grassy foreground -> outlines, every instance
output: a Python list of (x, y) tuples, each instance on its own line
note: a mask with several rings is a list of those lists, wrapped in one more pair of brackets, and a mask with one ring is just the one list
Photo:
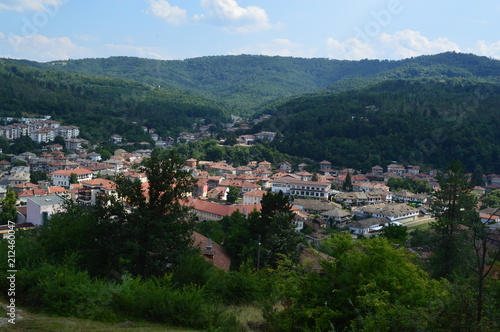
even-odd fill
[[(17, 316), (15, 325), (7, 322), (5, 307), (6, 303), (0, 302), (0, 331), (39, 331), (52, 332), (67, 331), (71, 332), (98, 331), (121, 331), (154, 332), (159, 331), (182, 332), (192, 332), (201, 330), (177, 328), (162, 324), (158, 324), (146, 322), (129, 321), (119, 322), (101, 322), (78, 318), (60, 317), (51, 316), (29, 312), (18, 308), (16, 312)], [(231, 309), (237, 316), (239, 322), (244, 330), (249, 330), (247, 326), (247, 322), (262, 322), (263, 318), (260, 310), (253, 306), (238, 306)]]

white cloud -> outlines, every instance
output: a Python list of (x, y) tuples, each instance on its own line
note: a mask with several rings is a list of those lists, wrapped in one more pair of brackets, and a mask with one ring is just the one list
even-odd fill
[(256, 32), (272, 28), (272, 24), (270, 24), (268, 16), (264, 9), (254, 6), (243, 7), (239, 6), (236, 0), (200, 0), (200, 6), (207, 12), (208, 16), (200, 15), (195, 16), (195, 19), (200, 20), (208, 19), (209, 20), (223, 25), (226, 31), (239, 33), (247, 33)]
[(147, 14), (152, 15), (163, 20), (168, 23), (174, 25), (179, 25), (188, 21), (187, 11), (179, 7), (170, 5), (171, 4), (164, 0), (148, 0), (151, 6), (144, 12)]
[(0, 43), (0, 49), (12, 53), (6, 54), (0, 54), (0, 56), (5, 57), (29, 59), (39, 61), (47, 61), (72, 58), (79, 58), (89, 56), (91, 53), (89, 49), (79, 46), (74, 43), (68, 37), (48, 38), (42, 35), (22, 36), (17, 35), (2, 39)]
[(287, 39), (275, 39), (270, 42), (249, 46), (248, 46), (233, 50), (230, 54), (232, 55), (241, 54), (258, 54), (272, 56), (283, 56), (306, 57), (313, 57), (314, 55), (315, 49), (307, 49), (304, 45), (295, 43)]
[(434, 54), (449, 51), (455, 51), (460, 52), (459, 46), (455, 43), (444, 37), (438, 38), (431, 40), (417, 31), (405, 30), (391, 34), (383, 33), (369, 40), (363, 40), (352, 38), (342, 42), (331, 38), (326, 39), (326, 45), (327, 53), (330, 58), (356, 60), (365, 58), (394, 59), (400, 59), (418, 56), (428, 54)]
[(0, 32), (0, 57), (33, 60), (42, 62), (47, 61), (95, 57), (124, 56), (135, 56), (139, 57), (165, 60), (172, 59), (171, 53), (168, 49), (160, 47), (147, 47), (131, 45), (108, 44), (94, 47), (92, 48), (80, 46), (67, 37), (50, 38), (41, 35), (25, 36), (18, 36), (20, 35), (5, 37)]
[(500, 59), (500, 41), (495, 42), (487, 45), (486, 41), (480, 40), (482, 41), (478, 41), (473, 49), (469, 49), (468, 52), (483, 56), (486, 56), (498, 59)]
[(85, 42), (94, 42), (99, 40), (99, 38), (95, 36), (87, 34), (80, 34), (78, 35), (74, 35), (75, 39)]
[(378, 48), (381, 48), (382, 56), (386, 56), (389, 58), (405, 58), (428, 54), (434, 54), (449, 51), (460, 51), (458, 45), (448, 39), (443, 37), (431, 40), (426, 37), (421, 35), (419, 31), (405, 30), (397, 32), (393, 35), (382, 33), (377, 39), (376, 43), (379, 44)]
[(331, 38), (326, 39), (327, 57), (336, 59), (345, 60), (355, 60), (376, 58), (376, 52), (373, 46), (355, 38), (351, 38), (343, 42)]
[(15, 11), (22, 12), (26, 10), (37, 11), (54, 11), (58, 7), (70, 0), (0, 0), (0, 11), (5, 10), (11, 10)]

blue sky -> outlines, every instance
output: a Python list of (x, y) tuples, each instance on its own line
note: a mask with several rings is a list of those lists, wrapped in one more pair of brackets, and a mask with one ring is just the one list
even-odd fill
[(118, 56), (135, 56), (157, 59), (181, 59), (213, 55), (254, 54), (358, 60), (363, 59), (399, 59), (426, 54), (433, 54), (449, 51), (458, 51), (500, 58), (500, 0), (465, 1), (459, 0), (327, 0), (288, 1), (272, 0), (92, 0), (0, 0), (0, 57), (20, 58), (41, 61)]

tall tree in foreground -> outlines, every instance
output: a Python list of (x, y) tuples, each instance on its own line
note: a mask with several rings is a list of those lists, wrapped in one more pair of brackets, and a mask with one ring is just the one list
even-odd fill
[(16, 222), (17, 212), (16, 204), (17, 198), (16, 194), (12, 188), (8, 187), (7, 190), (5, 197), (2, 201), (2, 209), (0, 213), (0, 223), (2, 224), (6, 224), (10, 221)]
[(483, 316), (485, 297), (485, 287), (486, 279), (492, 271), (494, 266), (500, 257), (500, 251), (491, 244), (500, 242), (500, 236), (498, 231), (492, 231), (490, 228), (490, 223), (493, 223), (493, 216), (500, 211), (500, 204), (491, 209), (493, 213), (487, 216), (485, 222), (477, 218), (472, 226), (472, 230), (471, 239), (475, 255), (472, 260), (467, 261), (476, 275), (477, 295), (477, 309), (476, 322), (481, 323)]
[[(181, 170), (184, 163), (175, 151), (162, 152), (155, 150), (150, 158), (146, 159), (143, 163), (143, 167), (148, 179), (148, 185), (146, 189), (139, 181), (134, 181), (124, 178), (117, 179), (118, 191), (119, 196), (127, 202), (129, 213), (119, 213), (122, 217), (121, 228), (123, 243), (123, 258), (126, 263), (125, 268), (135, 275), (154, 276), (161, 275), (178, 264), (182, 256), (190, 251), (191, 237), (194, 226), (190, 213), (190, 208), (183, 203), (186, 199), (186, 194), (192, 191), (192, 187), (196, 181), (187, 171)], [(122, 205), (121, 210), (126, 208)]]
[(476, 216), (474, 209), (477, 203), (477, 199), (471, 192), (471, 186), (467, 179), (459, 162), (455, 161), (451, 164), (450, 170), (445, 174), (440, 174), (438, 178), (440, 186), (440, 190), (436, 192), (431, 207), (437, 221), (430, 225), (435, 234), (435, 240), (431, 262), (432, 275), (436, 278), (451, 278), (456, 272), (460, 275), (466, 272), (467, 268), (465, 262), (471, 252), (468, 240), (464, 230), (464, 225), (471, 226)]

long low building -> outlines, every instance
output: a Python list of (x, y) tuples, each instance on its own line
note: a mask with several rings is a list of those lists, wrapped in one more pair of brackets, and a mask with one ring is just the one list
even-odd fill
[(394, 203), (388, 204), (381, 203), (383, 204), (379, 204), (361, 207), (353, 210), (354, 214), (360, 217), (388, 218), (391, 221), (409, 220), (417, 218), (419, 214), (419, 209), (414, 208), (404, 203), (398, 204)]
[(271, 190), (273, 193), (277, 193), (281, 191), (285, 194), (289, 195), (293, 195), (309, 197), (328, 199), (331, 192), (331, 184), (329, 183), (310, 181), (304, 181), (288, 176), (284, 176), (273, 181)]
[(245, 215), (249, 214), (255, 210), (260, 212), (262, 208), (261, 204), (243, 205), (227, 205), (215, 203), (209, 201), (196, 199), (190, 199), (187, 204), (187, 205), (191, 207), (198, 218), (198, 219), (203, 221), (208, 220), (221, 220), (225, 216), (229, 216), (235, 212), (238, 211)]

